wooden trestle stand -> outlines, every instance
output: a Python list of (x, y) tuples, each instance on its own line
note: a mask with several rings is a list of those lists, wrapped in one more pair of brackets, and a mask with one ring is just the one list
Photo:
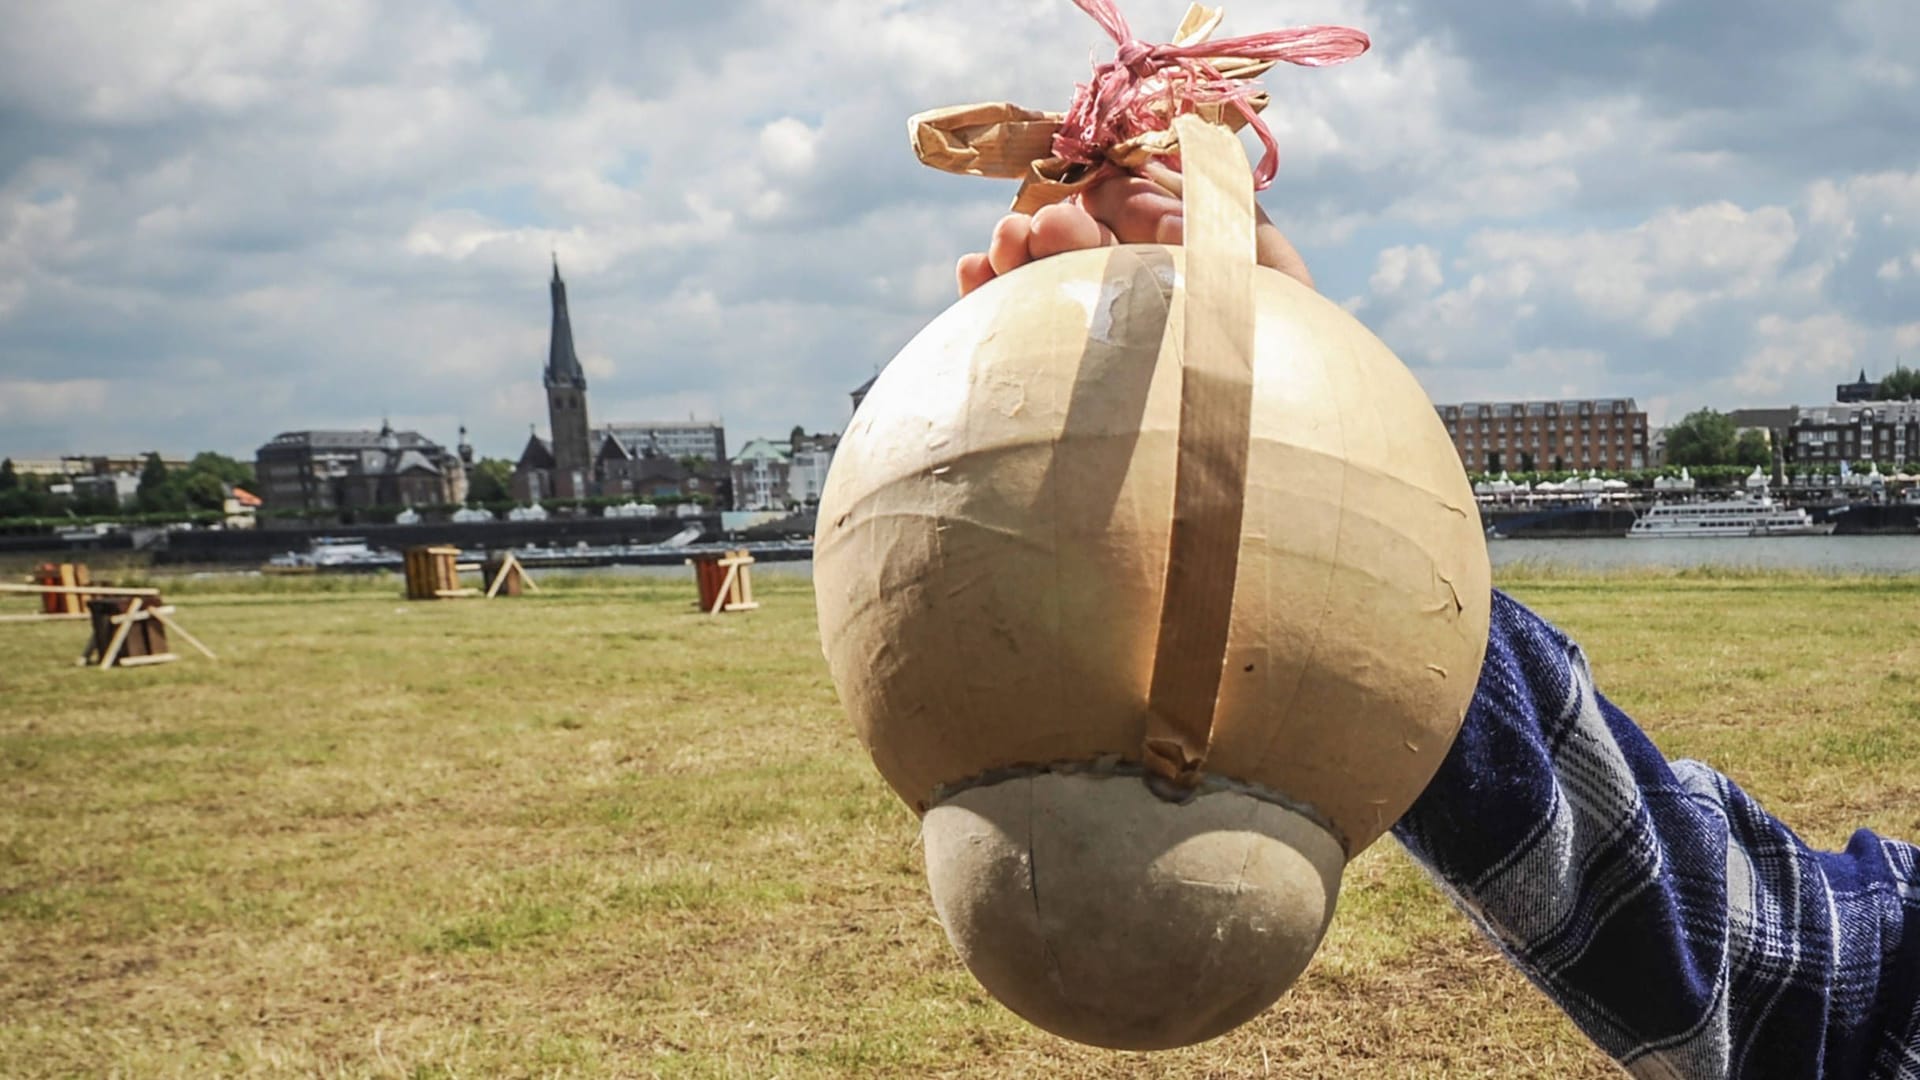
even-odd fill
[(163, 602), (158, 589), (76, 585), (32, 584), (0, 584), (0, 593), (40, 595), (45, 609), (51, 599), (59, 599), (63, 608), (77, 602), (85, 607), (83, 611), (64, 611), (23, 616), (0, 616), (7, 621), (48, 621), (58, 619), (86, 618), (91, 621), (92, 631), (88, 646), (77, 664), (105, 669), (165, 663), (180, 659), (168, 643), (169, 630), (210, 659), (217, 659), (216, 654), (173, 619), (177, 609)]
[[(423, 546), (408, 549), (405, 556), (406, 598), (414, 600), (424, 600), (522, 595), (526, 591), (538, 592), (538, 587), (519, 560), (510, 552), (489, 560), (484, 564), (458, 562), (459, 548), (447, 546)], [(482, 571), (483, 581), (489, 582), (485, 590), (461, 585), (459, 574), (473, 571)]]
[(698, 602), (701, 609), (710, 615), (756, 609), (759, 605), (753, 599), (750, 571), (755, 559), (746, 550), (732, 550), (719, 557), (705, 556), (687, 559), (687, 564), (694, 568), (699, 595)]

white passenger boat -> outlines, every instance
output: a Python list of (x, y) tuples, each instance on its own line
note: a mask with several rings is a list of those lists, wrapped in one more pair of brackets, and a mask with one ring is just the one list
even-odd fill
[(1829, 535), (1836, 530), (1836, 522), (1815, 522), (1805, 508), (1784, 508), (1764, 494), (1750, 494), (1728, 499), (1693, 502), (1673, 502), (1657, 504), (1636, 519), (1626, 535), (1631, 538), (1714, 538), (1768, 536)]
[(278, 573), (352, 569), (376, 569), (400, 565), (403, 560), (397, 553), (376, 551), (363, 539), (355, 537), (316, 537), (311, 541), (307, 552), (290, 552), (272, 557), (263, 569)]

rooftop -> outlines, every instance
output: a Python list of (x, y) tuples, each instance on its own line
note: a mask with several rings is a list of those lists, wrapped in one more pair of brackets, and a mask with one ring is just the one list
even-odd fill
[(415, 431), (341, 430), (308, 430), (304, 431), (284, 432), (275, 436), (267, 445), (279, 447), (290, 446), (306, 447), (317, 450), (355, 450), (383, 448), (382, 440), (390, 433), (399, 449), (440, 450), (439, 445)]

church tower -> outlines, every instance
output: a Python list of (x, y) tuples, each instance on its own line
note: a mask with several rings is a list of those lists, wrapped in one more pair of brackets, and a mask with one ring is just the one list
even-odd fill
[(575, 351), (564, 284), (555, 257), (551, 284), (552, 318), (549, 359), (543, 376), (548, 400), (553, 468), (553, 496), (564, 500), (591, 496), (592, 466), (585, 376)]

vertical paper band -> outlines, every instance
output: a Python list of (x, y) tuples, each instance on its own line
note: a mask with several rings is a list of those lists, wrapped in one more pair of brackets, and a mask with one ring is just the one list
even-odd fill
[(1254, 219), (1251, 170), (1238, 138), (1225, 128), (1192, 115), (1175, 120), (1182, 162), (1185, 235), (1185, 301), (1178, 453), (1169, 553), (1150, 693), (1143, 761), (1153, 772), (1184, 787), (1196, 782), (1206, 759), (1225, 657), (1241, 539), (1251, 421), (1252, 392)]

